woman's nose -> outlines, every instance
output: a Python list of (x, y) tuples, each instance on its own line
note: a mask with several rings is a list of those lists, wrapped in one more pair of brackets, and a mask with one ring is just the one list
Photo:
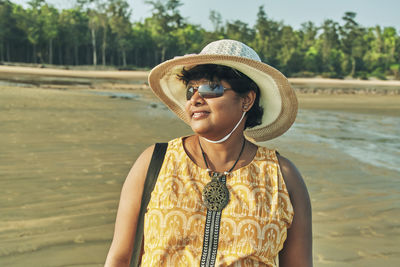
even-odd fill
[(191, 105), (195, 106), (200, 105), (205, 103), (205, 102), (204, 98), (200, 95), (198, 91), (196, 89), (196, 91), (193, 95), (190, 100), (191, 104)]

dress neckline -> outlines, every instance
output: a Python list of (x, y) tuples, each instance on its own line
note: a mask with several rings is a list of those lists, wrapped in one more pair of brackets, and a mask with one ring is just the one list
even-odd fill
[[(188, 137), (190, 136), (179, 137), (179, 148), (182, 149), (183, 152), (188, 161), (199, 170), (205, 172), (208, 170), (199, 166), (189, 157), (183, 144), (183, 139)], [(263, 147), (256, 145), (257, 146), (257, 150), (253, 158), (249, 163), (244, 166), (241, 167), (230, 172), (230, 174), (234, 174), (238, 171), (242, 170), (249, 167), (250, 166), (255, 163), (256, 159), (260, 157), (261, 149)]]

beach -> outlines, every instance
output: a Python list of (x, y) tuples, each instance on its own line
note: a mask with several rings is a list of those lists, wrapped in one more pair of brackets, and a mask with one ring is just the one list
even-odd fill
[[(0, 66), (0, 187), (3, 193), (0, 197), (0, 266), (103, 266), (111, 241), (120, 191), (125, 178), (137, 156), (147, 147), (156, 142), (165, 142), (179, 136), (192, 134), (190, 128), (177, 118), (151, 93), (146, 84), (146, 72), (118, 72), (114, 74), (55, 72), (20, 70)], [(399, 157), (400, 95), (388, 93), (333, 94), (320, 91), (309, 93), (300, 90), (298, 94), (300, 110), (295, 124), (292, 129), (281, 137), (262, 144), (278, 150), (296, 164), (306, 182), (312, 202), (314, 266), (399, 266), (400, 259), (400, 172), (396, 161)], [(370, 84), (359, 87), (382, 87), (391, 92), (400, 88), (397, 84)], [(304, 81), (293, 81), (294, 86), (312, 88), (312, 80)], [(327, 88), (335, 87), (335, 82), (331, 81)], [(358, 88), (356, 82), (346, 87)], [(369, 143), (375, 143), (378, 147), (368, 147)]]

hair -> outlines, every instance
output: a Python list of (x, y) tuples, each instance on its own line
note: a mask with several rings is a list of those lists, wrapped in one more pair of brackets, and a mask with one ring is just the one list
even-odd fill
[(184, 67), (182, 71), (178, 76), (178, 79), (182, 81), (186, 86), (190, 81), (195, 80), (206, 79), (212, 81), (219, 81), (223, 80), (230, 84), (232, 90), (242, 97), (246, 96), (248, 92), (253, 91), (257, 94), (253, 105), (247, 113), (247, 117), (246, 121), (245, 128), (251, 128), (255, 126), (260, 125), (263, 114), (263, 108), (259, 105), (260, 95), (260, 91), (258, 85), (251, 79), (247, 76), (241, 72), (233, 68), (221, 65), (211, 64), (204, 64), (202, 65), (198, 65), (188, 70), (187, 71)]

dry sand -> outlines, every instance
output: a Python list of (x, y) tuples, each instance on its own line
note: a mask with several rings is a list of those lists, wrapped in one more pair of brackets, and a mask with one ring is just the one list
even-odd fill
[[(49, 77), (68, 78), (89, 78), (93, 80), (97, 79), (102, 80), (114, 80), (136, 82), (146, 82), (149, 71), (95, 71), (69, 70), (45, 68), (39, 68), (15, 66), (0, 66), (0, 78), (12, 80), (14, 78), (21, 79), (25, 78), (33, 80), (37, 78)], [(361, 89), (382, 88), (387, 89), (390, 91), (396, 91), (396, 94), (399, 94), (400, 86), (400, 81), (394, 80), (385, 81), (375, 80), (366, 81), (364, 80), (344, 80), (336, 79), (314, 78), (289, 78), (290, 83), (297, 88), (310, 88), (315, 89), (334, 88), (336, 91), (344, 88)]]
[(45, 68), (22, 67), (14, 66), (0, 66), (0, 75), (5, 76), (15, 76), (13, 75), (21, 76), (28, 75), (32, 77), (37, 76), (44, 77), (42, 76), (55, 77), (82, 78), (89, 78), (96, 79), (94, 78), (106, 79), (133, 80), (139, 80), (141, 81), (146, 79), (148, 72), (144, 71), (92, 71), (72, 70), (68, 70)]
[(335, 94), (336, 95), (326, 94), (321, 95), (315, 94), (310, 94), (298, 93), (299, 107), (301, 109), (308, 109), (342, 111), (361, 113), (393, 116), (400, 117), (400, 95), (371, 95), (367, 94), (359, 95)]
[[(0, 196), (0, 266), (102, 266), (111, 241), (116, 210), (122, 184), (134, 160), (143, 149), (154, 142), (167, 141), (173, 138), (191, 133), (190, 129), (180, 121), (146, 90), (135, 87), (120, 87), (112, 83), (114, 92), (135, 94), (137, 98), (117, 98), (104, 95), (106, 88), (93, 90), (53, 90), (0, 85), (0, 187), (3, 192)], [(297, 165), (304, 177), (309, 189), (313, 206), (314, 252), (315, 266), (398, 266), (400, 262), (399, 237), (400, 214), (398, 189), (392, 185), (393, 177), (399, 177), (398, 173), (355, 162), (349, 157), (322, 144), (315, 144), (283, 136), (275, 141), (267, 142), (268, 146), (277, 147)], [(371, 112), (398, 116), (400, 98), (396, 96), (355, 96), (308, 95), (299, 95), (300, 107), (310, 109), (344, 109), (354, 112)], [(353, 181), (364, 181), (362, 189)], [(382, 188), (384, 193), (377, 194), (374, 188)]]
[(386, 80), (388, 81), (380, 80), (347, 80), (337, 79), (315, 78), (289, 78), (291, 83), (297, 86), (305, 86), (312, 87), (323, 86), (345, 87), (353, 87), (357, 86), (364, 87), (382, 86), (387, 87), (395, 87), (400, 88), (400, 81), (396, 80)]

